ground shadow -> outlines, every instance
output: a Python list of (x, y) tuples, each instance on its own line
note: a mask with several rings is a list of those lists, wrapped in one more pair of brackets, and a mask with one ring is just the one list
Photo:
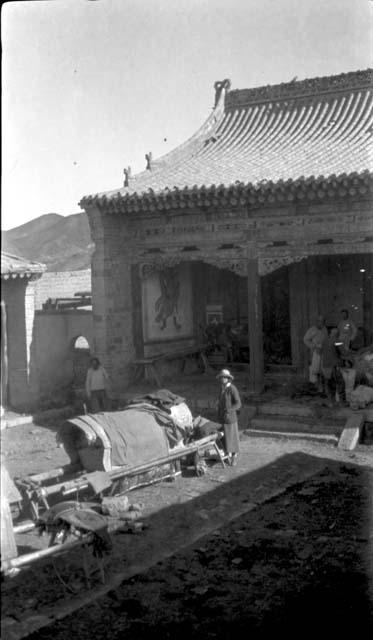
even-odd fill
[[(336, 632), (356, 630), (356, 621), (365, 631), (371, 623), (372, 567), (370, 554), (372, 469), (296, 452), (284, 455), (267, 465), (221, 484), (217, 488), (183, 504), (172, 504), (149, 516), (144, 523), (150, 528), (142, 535), (114, 534), (115, 557), (107, 560), (109, 569), (114, 572), (137, 566), (142, 575), (123, 581), (118, 589), (100, 600), (96, 615), (92, 608), (79, 610), (79, 630), (74, 614), (29, 638), (65, 638), (71, 627), (79, 637), (89, 637), (89, 628), (95, 623), (95, 638), (105, 638), (110, 624), (112, 638), (150, 638), (174, 638), (176, 634), (193, 638), (244, 638), (249, 632), (259, 638), (266, 633), (299, 632), (306, 627), (313, 632), (332, 629)], [(43, 581), (48, 580), (50, 603), (66, 595), (60, 585), (51, 584), (51, 574), (46, 564), (44, 570), (34, 568), (19, 578), (24, 590), (35, 579), (43, 591)], [(245, 506), (261, 499), (301, 470), (314, 467), (314, 473), (308, 480), (294, 485), (285, 493), (246, 513)], [(222, 525), (222, 517), (234, 509), (242, 512), (233, 521)], [(196, 530), (203, 537), (188, 550), (176, 551), (195, 539)], [(76, 569), (78, 558), (71, 556), (66, 562)], [(217, 538), (210, 530), (218, 526), (221, 536)], [(156, 565), (146, 571), (145, 566)]]

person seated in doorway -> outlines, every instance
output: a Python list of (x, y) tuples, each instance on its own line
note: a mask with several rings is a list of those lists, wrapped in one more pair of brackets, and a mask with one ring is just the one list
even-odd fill
[(344, 387), (343, 404), (351, 404), (351, 395), (355, 387), (356, 377), (356, 371), (353, 359), (347, 358), (343, 360), (343, 365), (341, 368), (341, 373), (344, 383)]
[(107, 392), (107, 388), (109, 384), (109, 376), (97, 357), (91, 358), (91, 363), (86, 375), (86, 392), (90, 406), (91, 413), (94, 413), (107, 410), (108, 403)]
[(238, 390), (232, 383), (233, 377), (228, 369), (223, 369), (216, 377), (220, 382), (221, 386), (218, 404), (218, 415), (219, 421), (223, 428), (224, 434), (225, 449), (231, 466), (235, 466), (239, 450), (239, 438), (238, 429), (237, 412), (242, 406)]

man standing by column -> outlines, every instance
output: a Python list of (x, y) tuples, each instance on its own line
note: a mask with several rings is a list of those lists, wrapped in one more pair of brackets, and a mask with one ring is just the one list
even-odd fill
[(338, 336), (339, 340), (343, 343), (343, 350), (347, 353), (350, 349), (351, 342), (355, 339), (357, 333), (357, 329), (355, 325), (351, 319), (349, 319), (349, 312), (346, 308), (341, 311), (341, 320), (338, 325)]
[(324, 342), (328, 337), (328, 333), (325, 324), (325, 319), (321, 314), (317, 319), (316, 324), (310, 327), (307, 331), (304, 337), (304, 343), (310, 351), (311, 355), (311, 363), (309, 369), (309, 381), (318, 386), (318, 390), (322, 392), (321, 369), (321, 361), (322, 347)]
[(109, 383), (109, 378), (107, 373), (103, 366), (100, 363), (99, 359), (95, 357), (91, 361), (91, 365), (88, 370), (86, 380), (86, 391), (92, 413), (95, 413), (99, 411), (105, 411), (107, 408), (107, 392), (106, 390)]
[(232, 384), (233, 378), (228, 369), (223, 369), (216, 378), (220, 380), (221, 386), (218, 407), (218, 414), (219, 420), (223, 427), (224, 432), (225, 448), (229, 458), (230, 465), (233, 466), (236, 464), (237, 456), (239, 452), (239, 440), (237, 416), (237, 412), (242, 406), (239, 394), (237, 388)]

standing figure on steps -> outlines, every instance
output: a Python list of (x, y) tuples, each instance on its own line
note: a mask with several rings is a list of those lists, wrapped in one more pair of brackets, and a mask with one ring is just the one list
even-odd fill
[(235, 466), (239, 450), (239, 440), (237, 416), (237, 411), (242, 407), (238, 389), (232, 384), (233, 378), (228, 369), (223, 369), (217, 376), (221, 383), (221, 387), (218, 405), (218, 413), (219, 421), (223, 428), (224, 432), (225, 448), (229, 458), (230, 465)]
[(315, 324), (308, 329), (303, 339), (304, 343), (310, 351), (311, 361), (309, 368), (309, 382), (316, 385), (319, 392), (322, 392), (321, 367), (321, 361), (322, 347), (324, 342), (328, 337), (328, 332), (325, 323), (325, 316), (319, 315)]

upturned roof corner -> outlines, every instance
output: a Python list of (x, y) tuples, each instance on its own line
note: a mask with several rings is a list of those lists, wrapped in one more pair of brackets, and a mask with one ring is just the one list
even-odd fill
[(224, 206), (228, 200), (234, 207), (236, 201), (251, 206), (267, 201), (320, 200), (336, 197), (371, 197), (372, 188), (373, 130), (373, 69), (349, 73), (239, 90), (231, 90), (230, 79), (215, 82), (215, 106), (206, 121), (191, 138), (164, 156), (153, 160), (149, 168), (134, 176), (120, 189), (85, 197), (79, 204), (83, 207), (95, 205), (102, 211), (113, 212), (150, 211), (199, 206)]

